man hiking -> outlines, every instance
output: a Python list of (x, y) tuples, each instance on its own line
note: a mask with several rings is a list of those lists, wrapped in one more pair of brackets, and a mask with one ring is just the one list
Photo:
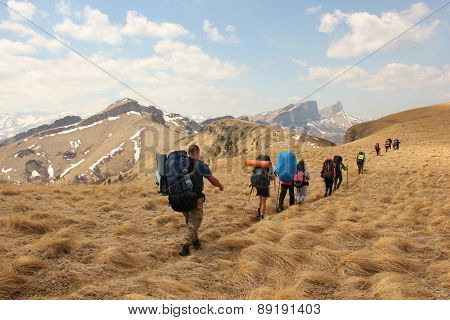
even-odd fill
[(307, 191), (309, 184), (309, 173), (306, 167), (305, 163), (303, 159), (301, 159), (297, 164), (297, 172), (294, 178), (294, 185), (296, 189), (296, 194), (295, 199), (297, 204), (299, 204), (299, 205), (305, 201), (307, 195)]
[(324, 197), (331, 196), (332, 193), (335, 170), (334, 164), (332, 159), (328, 158), (323, 163), (323, 167), (321, 172), (321, 176), (324, 180), (325, 184), (325, 193)]
[(257, 221), (264, 219), (266, 211), (266, 205), (267, 199), (270, 195), (269, 188), (270, 190), (270, 181), (274, 180), (274, 176), (273, 169), (270, 157), (267, 155), (260, 155), (255, 159), (258, 161), (269, 161), (270, 163), (267, 168), (259, 167), (255, 167), (250, 178), (251, 183), (251, 187), (256, 189), (257, 193), (257, 196), (259, 196), (259, 205), (256, 217)]
[(377, 142), (374, 147), (376, 152), (377, 156), (380, 155), (380, 146), (378, 142)]
[(359, 151), (356, 158), (358, 169), (358, 174), (363, 174), (364, 170), (364, 165), (366, 158), (365, 153), (363, 151)]
[(385, 143), (385, 147), (386, 151), (384, 152), (387, 152), (390, 147), (389, 139), (386, 139)]
[(203, 180), (204, 176), (213, 186), (219, 188), (221, 192), (225, 189), (219, 180), (213, 176), (211, 171), (207, 164), (200, 160), (200, 149), (198, 145), (192, 144), (188, 150), (188, 155), (190, 159), (193, 159), (193, 170), (190, 176), (193, 185), (192, 189), (197, 195), (197, 204), (194, 209), (183, 213), (185, 218), (187, 227), (184, 244), (181, 247), (179, 252), (180, 256), (188, 256), (190, 253), (190, 248), (191, 244), (195, 249), (200, 249), (201, 245), (198, 235), (198, 231), (203, 218), (203, 205), (205, 201), (205, 196), (203, 192), (204, 185)]
[(338, 190), (340, 187), (343, 180), (342, 171), (342, 170), (346, 171), (347, 169), (345, 165), (344, 165), (342, 161), (343, 161), (342, 156), (334, 156), (334, 162), (335, 170), (334, 187), (334, 191)]

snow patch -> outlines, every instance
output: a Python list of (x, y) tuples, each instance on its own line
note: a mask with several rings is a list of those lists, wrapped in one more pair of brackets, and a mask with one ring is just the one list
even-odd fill
[(138, 112), (134, 111), (131, 111), (127, 112), (127, 115), (133, 115), (142, 116), (142, 114)]
[(134, 155), (135, 163), (137, 163), (140, 157), (141, 149), (141, 144), (140, 135), (145, 129), (146, 128), (142, 128), (136, 132), (131, 138), (129, 139), (133, 141), (134, 145), (135, 154)]
[(72, 139), (69, 143), (70, 145), (73, 149), (77, 149), (81, 144), (81, 140), (79, 138), (78, 140), (72, 141)]
[(109, 133), (108, 137), (110, 138), (112, 135), (112, 133)]
[(118, 116), (116, 117), (110, 117), (106, 118), (109, 120), (107, 121), (112, 121), (120, 119), (120, 117)]
[(102, 123), (103, 123), (103, 120), (99, 121), (98, 121), (86, 126), (83, 126), (74, 128), (67, 130), (62, 131), (57, 133), (49, 134), (51, 135), (47, 135), (44, 137), (52, 137), (57, 135), (61, 135), (71, 133), (77, 131), (81, 131), (85, 129), (93, 127)]
[(3, 166), (2, 170), (2, 174), (6, 174), (12, 171), (14, 169), (11, 168), (5, 169)]
[(121, 143), (119, 146), (111, 150), (107, 155), (103, 156), (100, 158), (89, 167), (89, 170), (94, 171), (97, 166), (103, 161), (109, 158), (111, 158), (115, 156), (116, 154), (121, 152), (124, 150), (123, 147), (124, 143)]
[(32, 174), (31, 172), (31, 177), (33, 178), (41, 176), (38, 172), (39, 171), (33, 170)]
[(71, 165), (70, 167), (66, 168), (60, 176), (60, 178), (64, 177), (65, 175), (78, 166), (86, 160), (84, 159), (81, 160), (77, 163)]

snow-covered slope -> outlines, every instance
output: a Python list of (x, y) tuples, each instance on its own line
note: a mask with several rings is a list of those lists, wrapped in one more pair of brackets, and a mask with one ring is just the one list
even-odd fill
[(109, 106), (103, 111), (84, 119), (74, 119), (66, 125), (65, 118), (57, 120), (49, 126), (42, 126), (30, 129), (25, 133), (19, 134), (0, 143), (0, 182), (19, 183), (52, 183), (56, 182), (77, 183), (103, 182), (110, 177), (123, 178), (135, 176), (145, 167), (153, 163), (154, 153), (160, 151), (185, 135), (198, 132), (202, 127), (190, 119), (177, 114), (167, 113), (153, 106), (143, 106), (134, 100), (126, 98), (117, 101)]
[(51, 123), (56, 120), (68, 115), (73, 115), (67, 112), (52, 113), (35, 111), (33, 112), (26, 112), (4, 113), (0, 113), (0, 141), (13, 137), (17, 134), (42, 125)]
[(265, 112), (252, 117), (253, 121), (265, 124), (275, 125), (285, 128), (291, 128), (306, 132), (311, 135), (323, 138), (331, 141), (337, 144), (342, 143), (344, 139), (345, 131), (352, 126), (362, 121), (346, 113), (341, 102), (325, 108), (319, 109), (316, 101), (307, 101), (302, 103), (291, 104), (281, 109)]

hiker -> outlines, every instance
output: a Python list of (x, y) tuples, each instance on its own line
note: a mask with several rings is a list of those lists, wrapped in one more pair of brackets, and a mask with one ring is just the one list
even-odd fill
[(257, 221), (264, 219), (266, 211), (266, 203), (267, 199), (270, 195), (269, 191), (270, 185), (270, 181), (274, 179), (274, 175), (271, 160), (268, 155), (260, 155), (255, 159), (258, 161), (269, 161), (270, 163), (267, 168), (259, 167), (255, 167), (250, 178), (251, 183), (251, 187), (256, 189), (257, 193), (256, 195), (259, 196), (259, 205), (256, 217)]
[(190, 176), (192, 183), (192, 191), (196, 194), (197, 202), (194, 208), (183, 213), (186, 221), (187, 229), (184, 243), (181, 247), (179, 252), (180, 256), (188, 256), (190, 253), (190, 248), (191, 244), (195, 249), (200, 249), (201, 245), (198, 235), (198, 231), (203, 218), (203, 205), (205, 201), (205, 196), (203, 192), (204, 185), (203, 180), (203, 176), (215, 187), (219, 188), (220, 192), (225, 189), (219, 180), (213, 176), (211, 171), (207, 164), (200, 160), (200, 147), (194, 144), (189, 147), (188, 152), (189, 159), (192, 160), (193, 166)]
[(328, 158), (329, 159), (325, 159), (323, 163), (323, 167), (321, 172), (321, 176), (324, 180), (325, 184), (325, 193), (324, 197), (331, 196), (333, 187), (334, 176), (335, 174), (334, 168), (334, 164), (332, 159)]
[(378, 142), (374, 145), (376, 146), (374, 147), (378, 157), (379, 154), (380, 156), (380, 146)]
[(385, 143), (385, 147), (386, 151), (384, 152), (387, 152), (390, 147), (389, 139), (386, 139)]
[(400, 143), (399, 139), (394, 139), (393, 144), (394, 150), (399, 150), (399, 147)]
[(342, 174), (342, 170), (346, 171), (347, 169), (347, 167), (343, 164), (343, 160), (341, 156), (334, 156), (334, 160), (333, 158), (335, 169), (334, 187), (334, 191), (338, 190), (340, 187), (343, 180)]
[(277, 207), (276, 212), (280, 212), (284, 210), (284, 200), (288, 191), (289, 191), (289, 202), (290, 206), (295, 205), (295, 198), (294, 179), (296, 172), (296, 157), (294, 153), (289, 151), (287, 152), (279, 152), (277, 161), (275, 173), (278, 177), (280, 181), (281, 190)]
[(358, 171), (359, 174), (363, 174), (364, 169), (364, 165), (366, 158), (365, 153), (363, 151), (359, 151), (356, 158), (357, 161)]
[(389, 144), (389, 149), (392, 149), (392, 139), (390, 138), (387, 139)]
[(300, 204), (304, 202), (306, 198), (307, 194), (307, 190), (309, 185), (309, 173), (306, 169), (305, 161), (302, 158), (297, 164), (297, 172), (294, 178), (294, 185), (296, 189), (296, 197), (295, 195), (296, 204)]

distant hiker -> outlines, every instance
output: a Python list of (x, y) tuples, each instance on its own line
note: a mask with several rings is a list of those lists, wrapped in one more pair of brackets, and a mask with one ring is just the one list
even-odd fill
[(334, 156), (333, 163), (334, 161), (335, 170), (334, 187), (334, 191), (338, 190), (340, 187), (343, 180), (342, 174), (342, 170), (346, 171), (347, 169), (345, 165), (344, 165), (342, 161), (343, 161), (342, 156), (341, 156), (337, 155), (339, 156)]
[(289, 202), (290, 206), (295, 205), (295, 198), (294, 179), (296, 172), (296, 157), (294, 153), (289, 151), (287, 152), (279, 152), (278, 156), (275, 173), (279, 177), (281, 189), (279, 200), (276, 211), (280, 212), (284, 210), (284, 200), (288, 190), (289, 192)]
[(266, 211), (266, 203), (267, 199), (270, 195), (269, 190), (270, 184), (270, 180), (274, 180), (274, 175), (271, 160), (268, 155), (260, 155), (255, 159), (258, 161), (269, 161), (270, 163), (267, 168), (259, 167), (255, 167), (250, 178), (251, 183), (251, 187), (256, 189), (257, 193), (256, 195), (260, 197), (259, 201), (259, 205), (256, 217), (258, 221), (264, 219)]
[(203, 192), (204, 185), (203, 181), (203, 177), (207, 178), (210, 183), (222, 191), (224, 188), (218, 179), (213, 176), (207, 164), (200, 160), (200, 149), (196, 144), (189, 146), (188, 156), (185, 151), (176, 151), (169, 154), (165, 166), (168, 186), (169, 202), (172, 208), (176, 211), (183, 212), (187, 227), (184, 244), (181, 247), (179, 253), (182, 256), (189, 256), (191, 244), (196, 249), (200, 249), (201, 245), (198, 235), (198, 231), (203, 218), (203, 206), (205, 199)]
[(394, 139), (393, 144), (394, 150), (399, 150), (399, 147), (400, 143), (399, 139)]
[(389, 149), (393, 148), (392, 147), (392, 139), (390, 138), (387, 139), (389, 143)]
[(332, 193), (335, 170), (334, 164), (332, 159), (328, 158), (323, 163), (322, 171), (321, 172), (321, 176), (324, 180), (325, 184), (325, 197), (330, 196), (331, 196)]
[(377, 142), (374, 147), (377, 154), (377, 157), (380, 153), (380, 146), (378, 142)]
[(365, 152), (361, 151), (359, 152), (358, 153), (356, 159), (357, 160), (358, 172), (359, 174), (363, 174), (364, 168), (364, 164), (366, 159)]
[(386, 151), (384, 152), (387, 152), (390, 147), (389, 139), (388, 138), (385, 142), (385, 147)]
[(306, 169), (305, 161), (302, 158), (297, 164), (297, 170), (296, 174), (294, 178), (294, 185), (296, 189), (296, 194), (295, 199), (297, 204), (300, 204), (304, 202), (306, 198), (307, 194), (307, 190), (309, 185), (309, 173)]

